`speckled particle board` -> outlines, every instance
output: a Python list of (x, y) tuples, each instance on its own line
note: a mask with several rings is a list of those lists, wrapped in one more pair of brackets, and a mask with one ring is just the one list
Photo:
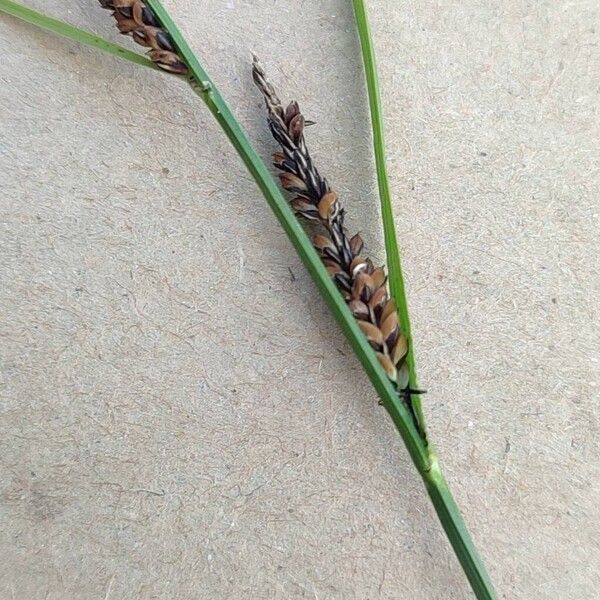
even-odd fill
[[(207, 599), (274, 598), (455, 600), (472, 596), (398, 437), (287, 240), (228, 143), (198, 100), (180, 83), (0, 17), (0, 244), (1, 248), (0, 597), (8, 599)], [(598, 4), (593, 1), (370, 1), (381, 71), (391, 175), (421, 376), (431, 430), (459, 504), (503, 599), (594, 599), (600, 586), (598, 370), (598, 80)], [(298, 99), (314, 125), (308, 139), (320, 167), (343, 196), (351, 230), (361, 230), (375, 259), (383, 256), (361, 68), (349, 0), (172, 0), (166, 3), (266, 158), (273, 149), (259, 97), (248, 76), (251, 49), (261, 55), (283, 96)], [(117, 40), (109, 15), (92, 0), (29, 0), (28, 4)]]

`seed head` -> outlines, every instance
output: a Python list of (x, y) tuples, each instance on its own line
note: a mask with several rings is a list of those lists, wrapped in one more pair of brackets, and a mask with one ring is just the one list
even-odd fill
[(131, 35), (135, 42), (150, 49), (147, 53), (148, 57), (162, 69), (177, 74), (187, 74), (188, 69), (185, 63), (177, 53), (169, 33), (160, 27), (160, 23), (151, 9), (141, 0), (99, 0), (102, 7), (113, 11), (113, 15), (116, 20), (119, 31), (125, 35)]
[(390, 297), (386, 286), (387, 278), (383, 267), (376, 268), (370, 259), (362, 255), (364, 244), (360, 234), (349, 237), (344, 224), (345, 214), (337, 194), (315, 167), (306, 145), (304, 134), (306, 122), (297, 102), (292, 102), (284, 109), (282, 104), (258, 59), (254, 56), (253, 67), (253, 80), (263, 95), (268, 114), (268, 124), (274, 138), (280, 146), (280, 150), (273, 155), (273, 163), (280, 171), (280, 180), (283, 187), (294, 195), (290, 203), (298, 215), (320, 226), (320, 231), (313, 236), (312, 240), (325, 265), (347, 302), (361, 329), (375, 352), (388, 377), (396, 383), (410, 407), (411, 390), (407, 387), (406, 357), (408, 352), (408, 341), (401, 331), (395, 303)]

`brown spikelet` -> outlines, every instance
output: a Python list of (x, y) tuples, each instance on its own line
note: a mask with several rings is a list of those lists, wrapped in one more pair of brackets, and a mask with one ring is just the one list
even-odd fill
[[(372, 310), (377, 311), (377, 314), (381, 314), (381, 309), (388, 299), (387, 291), (385, 287), (380, 287), (374, 292), (369, 301), (369, 306)], [(383, 327), (383, 323), (381, 326)]]
[(385, 320), (392, 312), (396, 312), (395, 300), (391, 299), (385, 304), (380, 319)]
[(408, 350), (408, 342), (405, 336), (401, 335), (398, 340), (392, 354), (392, 360), (397, 364), (401, 364), (405, 361)]
[(308, 151), (304, 137), (305, 121), (297, 102), (292, 102), (284, 109), (272, 85), (266, 78), (263, 68), (255, 57), (253, 65), (253, 79), (263, 95), (268, 113), (268, 123), (273, 136), (282, 149), (274, 154), (274, 164), (280, 171), (280, 179), (284, 188), (299, 195), (291, 200), (291, 205), (298, 214), (321, 225), (321, 231), (312, 238), (314, 246), (321, 256), (327, 269), (343, 294), (362, 331), (375, 351), (380, 362), (386, 373), (397, 385), (411, 410), (411, 394), (419, 392), (409, 389), (405, 364), (408, 348), (408, 341), (401, 331), (395, 303), (390, 297), (386, 285), (387, 277), (383, 267), (375, 268), (371, 260), (362, 256), (364, 242), (359, 234), (349, 237), (344, 224), (345, 214), (338, 197), (316, 168)]
[(307, 190), (305, 182), (299, 177), (291, 173), (283, 172), (279, 175), (282, 186), (289, 191), (293, 191), (297, 193), (301, 193)]
[(396, 381), (397, 375), (397, 369), (392, 360), (388, 356), (378, 352), (377, 355), (379, 361), (389, 378)]
[(371, 274), (375, 286), (378, 287), (384, 286), (387, 280), (387, 277), (383, 268), (380, 267), (373, 270)]
[(320, 221), (320, 217), (317, 209), (308, 201), (304, 198), (298, 197), (291, 200), (291, 204), (295, 211), (300, 214), (304, 217), (310, 220)]
[(101, 6), (112, 11), (120, 32), (125, 35), (131, 35), (135, 42), (150, 49), (147, 53), (148, 57), (162, 69), (177, 74), (188, 74), (188, 69), (184, 61), (176, 52), (170, 36), (161, 26), (153, 11), (141, 0), (99, 0)]
[(352, 300), (349, 302), (349, 306), (352, 311), (354, 315), (357, 319), (365, 320), (369, 318), (370, 315), (368, 306), (360, 300)]
[(327, 192), (323, 197), (318, 204), (318, 208), (319, 214), (322, 220), (327, 220), (332, 217), (332, 214), (334, 206), (337, 202), (337, 194), (334, 192)]
[(360, 235), (359, 234), (355, 234), (350, 240), (350, 247), (352, 252), (355, 256), (359, 254), (361, 251), (364, 245), (363, 241)]

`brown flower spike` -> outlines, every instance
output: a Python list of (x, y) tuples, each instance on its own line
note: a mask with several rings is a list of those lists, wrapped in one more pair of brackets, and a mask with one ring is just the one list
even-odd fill
[(292, 102), (284, 109), (273, 87), (266, 78), (263, 69), (256, 56), (253, 63), (253, 78), (264, 97), (268, 113), (268, 123), (273, 136), (282, 149), (273, 155), (274, 164), (281, 172), (279, 176), (283, 187), (295, 195), (291, 202), (292, 206), (299, 215), (322, 226), (323, 232), (313, 236), (313, 244), (321, 256), (327, 269), (331, 274), (390, 379), (394, 381), (410, 407), (411, 394), (421, 393), (408, 388), (406, 361), (408, 349), (407, 339), (401, 332), (394, 300), (390, 298), (386, 284), (387, 278), (383, 267), (375, 267), (370, 259), (362, 256), (363, 240), (359, 234), (349, 237), (344, 226), (344, 210), (341, 206), (337, 195), (317, 170), (307, 149), (304, 136), (305, 121), (297, 102)]
[(135, 42), (150, 49), (147, 53), (148, 57), (162, 69), (177, 74), (187, 74), (188, 68), (176, 52), (170, 36), (160, 25), (158, 20), (150, 8), (145, 5), (141, 0), (98, 0), (103, 8), (112, 10), (120, 32), (125, 35), (131, 34)]

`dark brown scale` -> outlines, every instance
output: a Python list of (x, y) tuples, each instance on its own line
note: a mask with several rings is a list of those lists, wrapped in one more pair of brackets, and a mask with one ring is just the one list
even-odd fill
[(347, 292), (351, 291), (352, 284), (351, 280), (347, 273), (339, 272), (334, 277), (335, 281)]
[[(385, 342), (388, 347), (389, 348), (393, 348), (400, 335), (400, 331), (401, 330), (397, 329), (386, 338)], [(381, 307), (378, 312), (381, 313)]]
[(158, 27), (160, 26), (159, 22), (158, 22), (153, 13), (148, 7), (144, 6), (142, 13), (144, 23), (151, 26)]
[(156, 39), (158, 43), (162, 49), (167, 50), (173, 52), (174, 50), (173, 46), (171, 42), (170, 37), (167, 33), (162, 30), (159, 30), (156, 35)]
[(327, 257), (332, 259), (339, 263), (340, 259), (338, 252), (330, 248), (326, 248), (325, 250), (324, 248), (323, 254)]
[(297, 175), (299, 174), (299, 172), (294, 162), (286, 159), (281, 163), (274, 166), (276, 166), (281, 169)]
[(381, 352), (382, 350), (382, 346), (376, 342), (369, 340), (369, 343), (374, 350), (378, 352)]

